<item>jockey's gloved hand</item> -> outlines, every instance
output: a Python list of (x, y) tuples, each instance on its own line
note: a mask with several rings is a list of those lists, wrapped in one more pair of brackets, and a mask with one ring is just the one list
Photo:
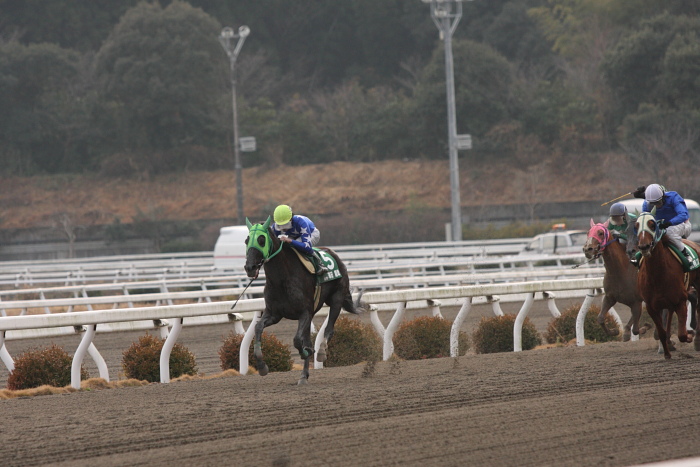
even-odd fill
[(633, 196), (636, 198), (642, 198), (642, 200), (645, 196), (645, 194), (646, 186), (640, 186), (636, 188), (637, 189), (633, 192)]
[(670, 222), (666, 220), (660, 220), (658, 224), (660, 229), (666, 229), (672, 225), (671, 222)]

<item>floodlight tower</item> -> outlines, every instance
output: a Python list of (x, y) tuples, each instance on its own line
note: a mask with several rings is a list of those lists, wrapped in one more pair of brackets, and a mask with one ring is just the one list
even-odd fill
[[(235, 68), (236, 60), (246, 38), (250, 33), (250, 29), (246, 26), (241, 26), (236, 34), (231, 27), (223, 28), (219, 37), (220, 42), (227, 54), (230, 60), (232, 96), (233, 130), (234, 161), (236, 173), (237, 199), (237, 221), (238, 225), (244, 225), (243, 204), (242, 175), (242, 167), (240, 159), (240, 152), (238, 130), (238, 123), (236, 93), (236, 79)], [(232, 39), (239, 39), (233, 48)]]
[[(451, 240), (456, 241), (462, 240), (462, 230), (458, 158), (458, 145), (462, 140), (465, 144), (461, 148), (468, 149), (466, 144), (468, 135), (462, 135), (458, 138), (456, 130), (456, 119), (454, 73), (452, 49), (452, 37), (462, 16), (462, 0), (421, 0), (425, 3), (430, 3), (431, 9), (431, 16), (440, 32), (440, 39), (444, 41), (448, 128), (448, 137), (450, 168), (451, 198)], [(471, 141), (469, 137), (469, 146)]]

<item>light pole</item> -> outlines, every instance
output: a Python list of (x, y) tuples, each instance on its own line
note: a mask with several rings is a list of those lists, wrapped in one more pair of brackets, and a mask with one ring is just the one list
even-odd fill
[[(234, 162), (235, 162), (237, 193), (237, 221), (238, 225), (244, 225), (243, 204), (242, 175), (242, 167), (240, 159), (240, 153), (238, 131), (238, 125), (236, 95), (236, 79), (235, 68), (236, 60), (246, 38), (250, 33), (250, 29), (246, 26), (241, 26), (236, 34), (231, 27), (223, 28), (219, 37), (220, 42), (230, 59), (231, 76), (232, 96), (233, 130)], [(239, 39), (233, 48), (232, 39)]]
[(462, 231), (459, 178), (458, 159), (458, 145), (456, 127), (455, 92), (452, 47), (452, 36), (462, 16), (462, 0), (421, 0), (425, 3), (431, 3), (431, 16), (440, 32), (440, 37), (444, 42), (447, 101), (448, 131), (449, 156), (450, 164), (451, 202), (451, 240), (456, 241), (462, 240)]

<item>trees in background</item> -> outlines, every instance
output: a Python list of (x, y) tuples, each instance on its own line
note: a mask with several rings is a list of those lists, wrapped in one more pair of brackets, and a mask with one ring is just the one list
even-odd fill
[[(248, 3), (207, 0), (144, 2), (41, 2), (31, 0), (3, 3), (4, 21), (0, 25), (0, 120), (0, 172), (10, 174), (98, 171), (108, 175), (143, 176), (169, 170), (230, 167), (231, 113), (228, 59), (216, 40), (223, 24), (237, 27), (245, 23), (253, 30), (237, 63), (240, 134), (257, 136), (258, 153), (243, 155), (244, 165), (376, 160), (407, 157), (444, 158), (446, 151), (444, 56), (427, 5), (417, 1), (327, 0), (260, 0)], [(537, 164), (551, 152), (566, 155), (592, 151), (625, 150), (639, 158), (664, 156), (690, 165), (697, 162), (698, 136), (695, 131), (700, 105), (700, 8), (694, 0), (496, 0), (467, 2), (453, 43), (458, 133), (472, 133), (475, 145), (469, 156), (512, 158), (520, 164)]]
[(0, 164), (5, 173), (30, 174), (41, 170), (52, 172), (72, 169), (80, 152), (80, 136), (74, 131), (81, 123), (85, 96), (81, 87), (81, 57), (77, 52), (49, 44), (22, 45), (14, 41), (0, 43), (0, 106), (3, 110), (0, 114)]
[(198, 146), (221, 147), (224, 143), (225, 103), (224, 99), (227, 81), (222, 73), (221, 47), (215, 39), (221, 29), (219, 23), (200, 9), (195, 8), (184, 2), (176, 1), (164, 8), (156, 4), (141, 3), (127, 12), (103, 44), (95, 58), (95, 65), (100, 103), (110, 121), (110, 146), (115, 154), (123, 153), (138, 154), (145, 158), (149, 153), (166, 155), (158, 163), (181, 168), (175, 159), (167, 156), (176, 148)]

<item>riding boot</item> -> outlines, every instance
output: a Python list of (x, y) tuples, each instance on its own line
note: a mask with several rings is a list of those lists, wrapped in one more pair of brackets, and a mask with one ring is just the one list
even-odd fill
[(316, 274), (318, 275), (322, 275), (328, 272), (329, 272), (329, 270), (325, 265), (325, 264), (318, 251), (317, 250), (313, 250), (313, 255), (316, 260), (317, 265)]
[(683, 247), (682, 252), (686, 259), (688, 263), (692, 263), (693, 259), (690, 252), (688, 247), (686, 246)]

